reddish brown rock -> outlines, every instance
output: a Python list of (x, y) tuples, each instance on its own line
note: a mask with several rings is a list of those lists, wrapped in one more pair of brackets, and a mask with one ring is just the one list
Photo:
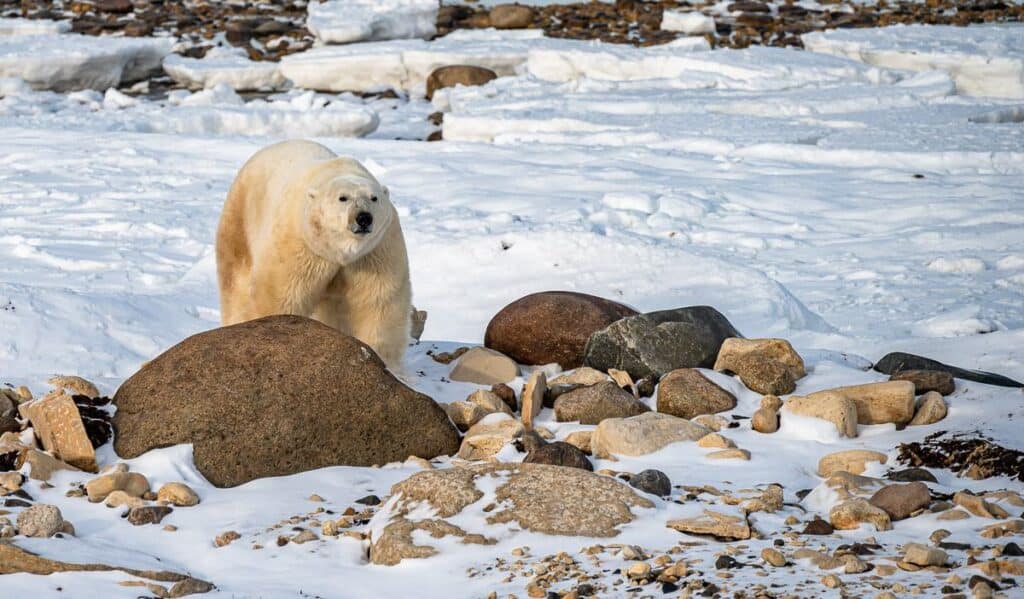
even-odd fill
[(557, 363), (565, 370), (582, 366), (585, 346), (592, 334), (625, 317), (636, 315), (636, 311), (624, 305), (598, 297), (580, 293), (560, 291), (547, 291), (526, 296), (506, 306), (492, 318), (485, 332), (485, 346), (500, 351), (522, 364), (534, 365)]

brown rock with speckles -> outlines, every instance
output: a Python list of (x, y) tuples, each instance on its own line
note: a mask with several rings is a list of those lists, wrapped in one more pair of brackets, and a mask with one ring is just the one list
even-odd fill
[(120, 387), (113, 400), (117, 406), (115, 451), (122, 457), (133, 458), (151, 449), (184, 443), (193, 443), (195, 464), (207, 479), (219, 486), (232, 486), (263, 477), (284, 475), (334, 465), (369, 465), (406, 460), (410, 455), (426, 458), (454, 454), (459, 448), (459, 436), (442, 409), (430, 398), (412, 390), (393, 377), (370, 348), (354, 338), (311, 319), (295, 316), (273, 316), (209, 331), (190, 337), (148, 363)]
[(564, 370), (582, 366), (586, 343), (592, 334), (625, 317), (636, 315), (636, 311), (617, 302), (586, 294), (563, 291), (547, 291), (526, 296), (507, 305), (492, 318), (485, 332), (485, 346), (500, 351), (522, 364), (535, 365), (558, 363)]

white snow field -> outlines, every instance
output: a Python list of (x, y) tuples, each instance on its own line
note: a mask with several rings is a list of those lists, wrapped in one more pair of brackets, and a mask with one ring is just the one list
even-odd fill
[(918, 70), (944, 70), (952, 75), (961, 93), (973, 95), (1024, 99), (1024, 28), (1019, 24), (994, 24), (968, 27), (917, 25), (897, 25), (885, 28), (865, 29), (842, 29), (804, 34), (802, 40), (807, 50), (830, 54), (890, 68)]
[[(711, 51), (686, 44), (645, 50), (490, 34), (318, 48), (283, 62), (282, 71), (299, 86), (338, 91), (348, 85), (418, 87), (436, 56), (464, 55), (504, 68), (504, 76), (480, 88), (456, 88), (434, 97), (446, 109), (443, 143), (385, 139), (418, 136), (433, 106), (424, 101), (363, 103), (352, 97), (298, 89), (245, 103), (224, 80), (213, 88), (154, 101), (117, 92), (42, 93), (15, 79), (0, 82), (0, 381), (42, 393), (51, 374), (80, 374), (110, 394), (142, 364), (187, 336), (219, 325), (213, 241), (225, 193), (238, 168), (260, 147), (286, 137), (315, 136), (337, 152), (356, 157), (390, 188), (408, 241), (415, 305), (430, 312), (423, 340), (406, 355), (416, 388), (443, 403), (463, 399), (478, 386), (448, 381), (448, 370), (425, 353), (481, 343), (487, 322), (503, 305), (531, 292), (559, 289), (594, 293), (645, 311), (701, 304), (716, 306), (747, 336), (789, 338), (808, 365), (796, 393), (887, 379), (867, 367), (888, 351), (907, 351), (1024, 380), (1024, 146), (1019, 101), (964, 95), (946, 71), (913, 72), (796, 50)], [(694, 576), (722, 584), (713, 564), (727, 545), (666, 529), (666, 520), (695, 514), (707, 504), (656, 499), (612, 539), (546, 536), (492, 524), (485, 532), (499, 543), (485, 547), (443, 541), (439, 555), (390, 567), (368, 564), (365, 542), (344, 536), (278, 547), (272, 525), (322, 507), (338, 513), (368, 493), (381, 495), (419, 468), (411, 463), (374, 468), (334, 467), (217, 490), (195, 470), (189, 446), (176, 446), (129, 461), (152, 482), (186, 481), (202, 499), (165, 517), (176, 531), (127, 524), (116, 510), (64, 495), (79, 474), (58, 472), (47, 489), (33, 480), (25, 488), (37, 501), (58, 505), (77, 533), (64, 539), (15, 539), (18, 545), (52, 558), (185, 572), (218, 585), (211, 597), (525, 596), (529, 576), (510, 577), (494, 565), (514, 561), (513, 548), (529, 546), (526, 562), (567, 550), (596, 578), (611, 581), (626, 560), (604, 554), (598, 567), (576, 552), (595, 543), (633, 543), (657, 555), (679, 544)], [(870, 464), (864, 475), (879, 476), (895, 465), (896, 446), (939, 431), (969, 432), (1021, 449), (1022, 391), (958, 380), (945, 420), (925, 426), (864, 425), (852, 440), (810, 419), (788, 418), (772, 436), (753, 432), (745, 419), (723, 433), (752, 454), (750, 460), (711, 461), (695, 443), (677, 443), (646, 456), (594, 461), (595, 470), (663, 469), (675, 485), (711, 485), (729, 493), (781, 483), (787, 504), (780, 512), (750, 516), (763, 537), (742, 542), (748, 564), (783, 531), (785, 517), (824, 516), (837, 499), (816, 473), (819, 456), (843, 449), (872, 449), (888, 454), (888, 465)], [(842, 573), (843, 591), (819, 584), (825, 572), (807, 563), (767, 570), (758, 565), (730, 571), (735, 589), (770, 583), (780, 595), (875, 597), (881, 585), (929, 583), (936, 593), (951, 572), (966, 581), (979, 571), (953, 550), (950, 572)], [(947, 540), (987, 548), (1018, 538), (982, 539), (979, 517), (947, 522), (928, 512), (879, 533), (870, 527), (804, 539), (814, 548), (876, 540), (883, 547), (867, 559), (880, 564), (940, 527), (953, 533)], [(134, 577), (115, 572), (0, 576), (2, 596), (137, 597), (142, 590), (117, 584)], [(1024, 489), (1020, 481), (1001, 476), (975, 482), (936, 469), (934, 491)], [(762, 398), (729, 375), (705, 373), (739, 398), (727, 416), (750, 416)], [(589, 426), (558, 422), (548, 409), (538, 419), (559, 438)], [(1004, 41), (1002, 29), (986, 27), (959, 31)], [(217, 549), (212, 538), (231, 529), (243, 538)], [(497, 459), (516, 462), (525, 456), (507, 445)], [(1017, 518), (1022, 509), (1005, 500), (997, 502)], [(118, 461), (107, 446), (100, 463)], [(380, 139), (340, 138), (372, 133)]]
[(283, 88), (287, 81), (280, 72), (278, 63), (267, 61), (258, 62), (250, 60), (242, 49), (214, 47), (201, 59), (187, 57), (176, 54), (168, 55), (162, 62), (163, 69), (173, 80), (190, 89), (212, 88), (224, 83), (236, 91), (265, 90), (274, 90)]
[(35, 20), (12, 18), (0, 18), (0, 36), (32, 35), (65, 33), (71, 30), (71, 24), (67, 21), (56, 21), (39, 19)]
[(104, 90), (110, 87), (139, 80), (159, 70), (161, 61), (172, 49), (174, 42), (168, 38), (129, 38), (97, 37), (73, 34), (52, 35), (52, 31), (42, 28), (38, 35), (0, 35), (0, 77), (19, 77), (34, 88), (61, 91), (88, 89)]
[(436, 23), (440, 0), (327, 0), (323, 2), (314, 0), (308, 3), (307, 27), (322, 43), (339, 44), (363, 41), (420, 38), (428, 38), (436, 34)]

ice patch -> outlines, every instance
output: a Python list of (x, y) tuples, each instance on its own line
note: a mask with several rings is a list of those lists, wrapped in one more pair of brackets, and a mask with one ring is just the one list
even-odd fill
[(691, 35), (709, 33), (715, 33), (716, 29), (716, 25), (713, 17), (707, 16), (698, 11), (664, 10), (663, 17), (660, 28), (666, 31), (673, 31), (685, 33)]
[(224, 83), (236, 91), (281, 89), (287, 82), (280, 72), (278, 63), (266, 61), (258, 62), (250, 60), (240, 49), (230, 49), (214, 47), (201, 60), (172, 54), (163, 59), (163, 70), (176, 82), (191, 89), (211, 88)]
[(429, 38), (436, 34), (436, 22), (439, 5), (438, 0), (328, 0), (324, 2), (312, 1), (308, 4), (307, 28), (323, 43), (336, 44), (364, 41), (422, 38)]
[(1024, 269), (1024, 256), (1012, 254), (1014, 255), (1009, 255), (997, 261), (996, 268), (1000, 270), (1011, 270)]
[(19, 77), (35, 89), (65, 91), (89, 88), (101, 90), (142, 79), (159, 70), (162, 59), (170, 52), (174, 42), (168, 38), (122, 38), (61, 34), (0, 37), (0, 77)]
[(987, 318), (981, 317), (981, 307), (976, 305), (967, 305), (921, 321), (912, 327), (912, 331), (915, 335), (923, 337), (958, 337), (990, 333), (1002, 328), (997, 321)]
[(944, 273), (963, 273), (970, 274), (982, 272), (986, 269), (986, 265), (981, 259), (970, 257), (964, 257), (951, 259), (943, 258), (938, 258), (929, 262), (927, 268), (932, 271)]
[(899, 69), (920, 70), (938, 69), (948, 72), (954, 79), (960, 92), (967, 95), (988, 96), (1021, 99), (1024, 95), (1024, 24), (987, 24), (967, 27), (924, 25), (897, 25), (881, 28), (841, 29), (803, 34), (802, 39), (806, 50), (845, 57), (870, 64)]

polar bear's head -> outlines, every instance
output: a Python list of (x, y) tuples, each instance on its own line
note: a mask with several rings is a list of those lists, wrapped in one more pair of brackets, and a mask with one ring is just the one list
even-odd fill
[(336, 264), (349, 264), (371, 252), (380, 242), (387, 230), (397, 218), (397, 213), (390, 200), (389, 190), (367, 174), (340, 174), (308, 188), (304, 214), (305, 234), (307, 245), (321, 257)]

